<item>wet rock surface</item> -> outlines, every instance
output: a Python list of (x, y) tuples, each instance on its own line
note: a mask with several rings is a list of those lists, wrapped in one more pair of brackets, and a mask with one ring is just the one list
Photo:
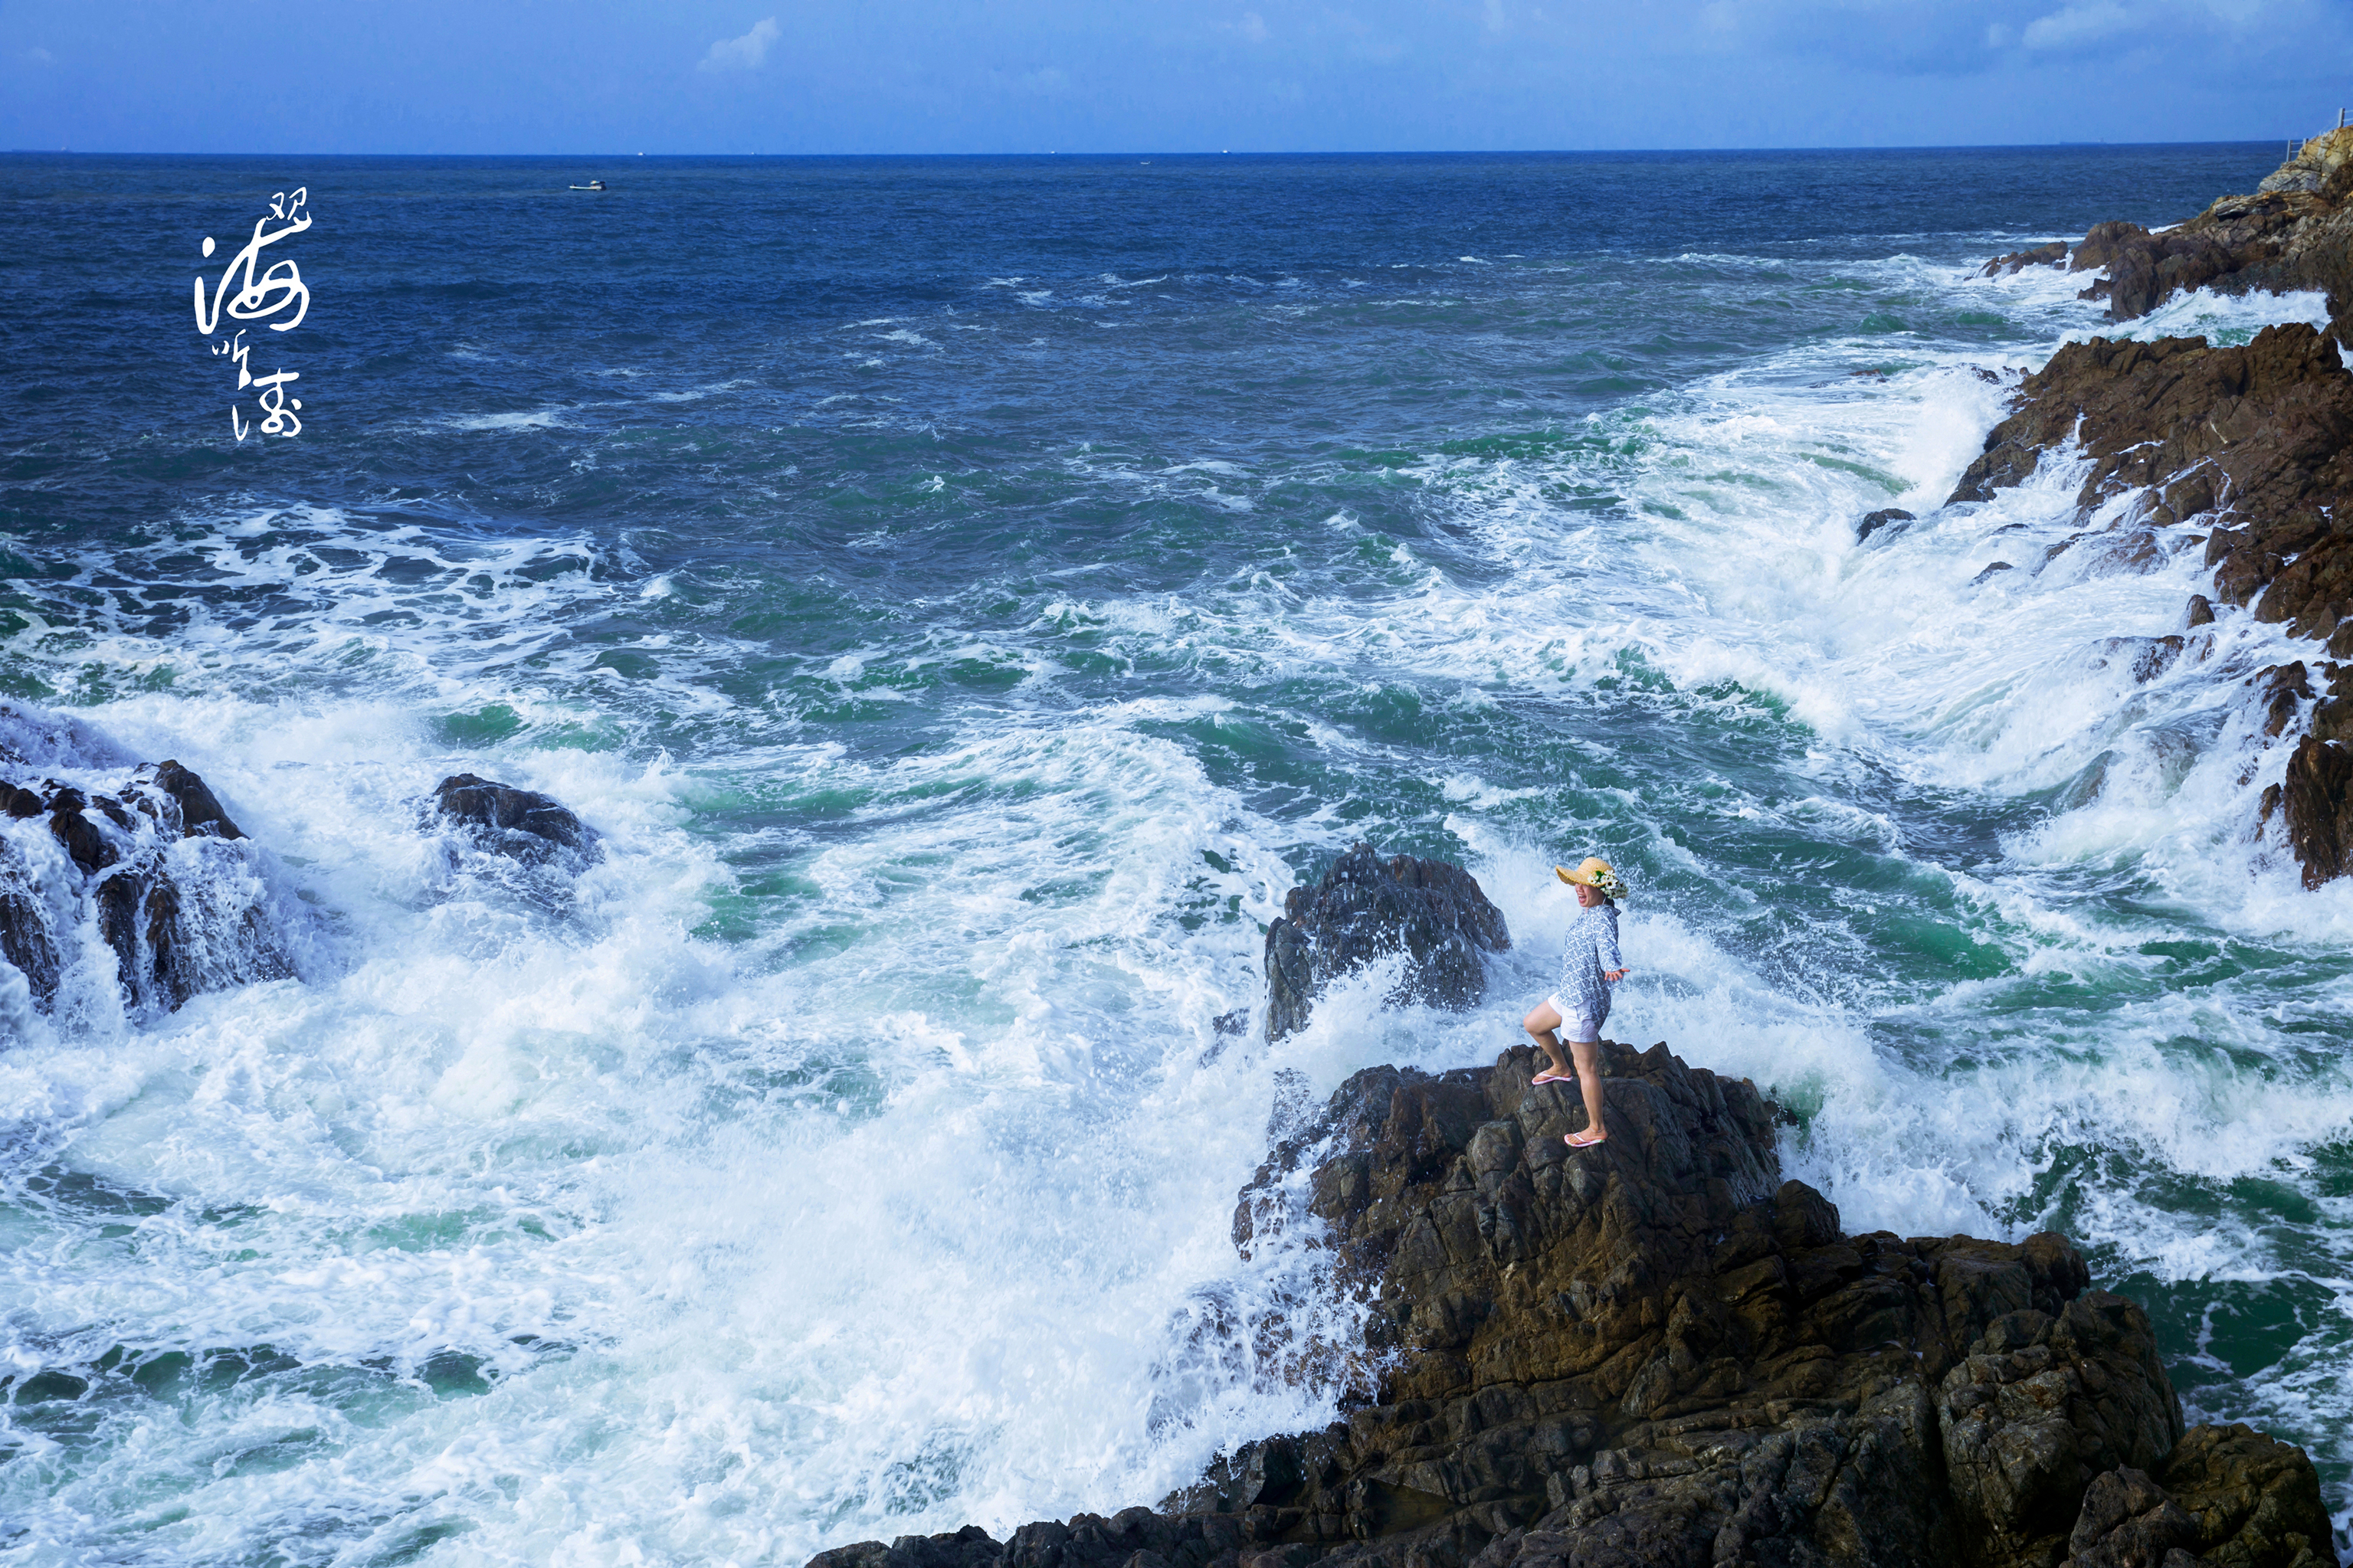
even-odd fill
[(2013, 274), (2030, 266), (2045, 265), (2064, 266), (2068, 260), (2071, 248), (2063, 242), (2054, 242), (2040, 247), (2031, 247), (1994, 258), (1986, 264), (1980, 275), (1986, 277), (2004, 276)]
[(1448, 862), (1401, 856), (1386, 858), (1361, 841), (1332, 865), (1314, 889), (1293, 888), (1286, 898), (1284, 912), (1268, 929), (1263, 952), (1270, 991), (1269, 1036), (1277, 1039), (1305, 1026), (1314, 999), (1330, 982), (1390, 955), (1404, 954), (1406, 971), (1391, 1000), (1460, 1008), (1476, 1005), (1485, 995), (1486, 953), (1508, 950), (1511, 938), (1504, 917), (1468, 871)]
[(1864, 515), (1858, 522), (1856, 531), (1858, 542), (1867, 542), (1875, 533), (1915, 521), (1915, 514), (1900, 509), (1889, 508), (1873, 511)]
[[(88, 789), (21, 773), (0, 783), (0, 956), (23, 977), (28, 1004), (45, 1013), (72, 1002), (76, 986), (111, 988), (133, 1014), (169, 1013), (202, 992), (290, 975), (293, 970), (284, 940), (270, 919), (257, 868), (235, 842), (246, 837), (201, 776), (174, 761), (136, 766), (108, 787)], [(111, 974), (99, 975), (86, 933), (94, 931), (111, 963)], [(23, 770), (32, 759), (0, 747), (0, 769)]]
[(446, 777), (434, 790), (429, 812), (444, 823), (458, 828), (483, 851), (535, 865), (561, 858), (586, 860), (598, 853), (597, 836), (571, 810), (551, 796), (466, 773)]
[(1575, 1086), (1530, 1087), (1534, 1052), (1512, 1050), (1491, 1068), (1433, 1075), (1386, 1067), (1357, 1074), (1276, 1149), (1240, 1197), (1234, 1235), (1243, 1251), (1314, 1237), (1366, 1306), (1362, 1398), (1332, 1427), (1251, 1443), (1160, 1507), (1025, 1525), (1001, 1544), (980, 1530), (843, 1546), (818, 1555), (811, 1568), (1299, 1568), (1315, 1563), (1431, 1568), (1834, 1563), (2006, 1568), (2137, 1563), (2315, 1568), (2331, 1560), (2316, 1472), (2300, 1451), (2239, 1427), (2188, 1430), (2139, 1306), (2091, 1287), (2083, 1259), (2063, 1237), (2041, 1234), (2020, 1243), (1843, 1233), (1836, 1208), (1805, 1184), (1779, 1180), (1770, 1108), (1750, 1084), (1688, 1067), (1668, 1051), (1604, 1045), (1610, 1138), (1584, 1155), (1561, 1142), (1585, 1121)]

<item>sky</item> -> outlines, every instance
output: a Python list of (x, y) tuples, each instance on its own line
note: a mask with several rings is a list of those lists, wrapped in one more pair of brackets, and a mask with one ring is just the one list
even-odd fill
[(173, 153), (908, 153), (1694, 149), (2282, 140), (2316, 133), (2353, 100), (2353, 0), (313, 0), (301, 6), (239, 0), (0, 0), (0, 150)]

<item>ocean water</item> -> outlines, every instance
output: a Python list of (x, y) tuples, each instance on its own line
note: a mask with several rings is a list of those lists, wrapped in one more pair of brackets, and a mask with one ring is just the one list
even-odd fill
[[(10, 1020), (0, 1105), (0, 1563), (787, 1563), (838, 1542), (1152, 1502), (1236, 1441), (1328, 1418), (1339, 1381), (1314, 1336), (1348, 1326), (1307, 1256), (1234, 1258), (1230, 1211), (1277, 1121), (1370, 1063), (1485, 1063), (1550, 983), (1567, 906), (1548, 868), (1599, 852), (1633, 884), (1614, 1034), (1760, 1083), (1796, 1113), (1782, 1156), (1861, 1229), (2075, 1236), (2102, 1283), (2146, 1301), (2194, 1417), (2250, 1421), (2309, 1447), (2342, 1527), (2353, 1505), (2353, 884), (2310, 892), (2250, 828), (2285, 755), (2263, 744), (2247, 677), (2309, 649), (2232, 613), (2150, 679), (2128, 639), (2176, 633), (2202, 574), (2186, 537), (2136, 553), (2076, 533), (2066, 460), (1989, 505), (1935, 514), (2022, 368), (2105, 326), (2064, 273), (1975, 279), (1982, 259), (2116, 216), (2170, 223), (2268, 172), (2273, 145), (1736, 155), (610, 161), (3, 158), (0, 690), (82, 725), (41, 768), (102, 778), (107, 751), (196, 767), (255, 840), (244, 861), (301, 972), (150, 1016), (100, 1004)], [(1379, 1011), (1377, 975), (1339, 988), (1300, 1036), (1263, 1045), (1260, 942), (1284, 891), (1357, 838), (1469, 864), (1517, 937), (1475, 1014)], [(235, 377), (188, 313), (204, 236), (235, 237), (296, 184), (316, 222), (290, 242), (311, 304), (252, 364), (301, 372), (301, 437), (232, 438)], [(602, 835), (604, 857), (577, 877), (530, 878), (452, 852), (419, 803), (459, 770), (554, 793)], [(2132, 328), (2242, 339), (2320, 301), (2195, 296)], [(1894, 505), (1923, 521), (1858, 547), (1856, 517)]]

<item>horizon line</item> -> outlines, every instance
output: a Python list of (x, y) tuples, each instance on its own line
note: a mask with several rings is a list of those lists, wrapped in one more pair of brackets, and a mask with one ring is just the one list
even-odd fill
[(169, 158), (579, 159), (913, 159), (1313, 157), (1572, 157), (1821, 153), (2021, 152), (2063, 150), (2262, 146), (2275, 142), (2300, 145), (2311, 137), (2282, 136), (2165, 141), (2062, 140), (2008, 143), (1865, 143), (1737, 146), (1431, 149), (1222, 149), (997, 150), (984, 152), (720, 152), (586, 151), (547, 153), (500, 152), (378, 152), (85, 150), (21, 147), (0, 150), (0, 157)]

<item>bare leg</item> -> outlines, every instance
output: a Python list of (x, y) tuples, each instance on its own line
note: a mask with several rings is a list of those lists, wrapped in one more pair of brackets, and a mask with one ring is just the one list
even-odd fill
[(1597, 1041), (1571, 1041), (1570, 1045), (1588, 1120), (1588, 1126), (1585, 1131), (1589, 1142), (1599, 1142), (1607, 1132), (1603, 1119), (1604, 1102), (1599, 1056), (1599, 1046)]
[(1552, 1070), (1563, 1077), (1569, 1076), (1570, 1068), (1554, 1032), (1563, 1021), (1559, 1014), (1547, 1001), (1541, 1003), (1524, 1018), (1524, 1028), (1550, 1060)]

